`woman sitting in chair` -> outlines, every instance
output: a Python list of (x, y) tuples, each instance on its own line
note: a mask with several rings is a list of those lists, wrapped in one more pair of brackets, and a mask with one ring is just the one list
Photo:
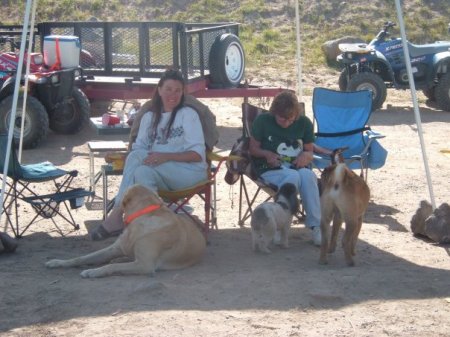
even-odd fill
[(126, 191), (132, 184), (141, 184), (154, 191), (159, 189), (170, 190), (175, 190), (187, 188), (207, 178), (207, 170), (205, 141), (200, 120), (196, 111), (184, 105), (184, 82), (181, 72), (174, 70), (166, 70), (160, 79), (152, 101), (150, 111), (146, 112), (141, 120), (136, 141), (127, 157), (124, 168), (122, 181), (112, 210), (102, 225), (95, 228), (90, 234), (92, 240), (101, 240), (111, 236), (119, 235), (123, 229), (123, 215), (119, 206)]
[[(319, 193), (316, 176), (308, 167), (313, 159), (314, 139), (313, 125), (307, 117), (303, 116), (303, 109), (294, 93), (287, 91), (283, 91), (275, 97), (269, 110), (270, 114), (260, 114), (252, 124), (252, 136), (250, 140), (250, 152), (253, 158), (256, 172), (265, 182), (270, 183), (279, 187), (285, 183), (292, 183), (298, 188), (306, 214), (305, 225), (312, 229), (312, 237), (315, 245), (321, 245), (320, 218), (320, 204)], [(325, 148), (321, 150), (328, 152)]]

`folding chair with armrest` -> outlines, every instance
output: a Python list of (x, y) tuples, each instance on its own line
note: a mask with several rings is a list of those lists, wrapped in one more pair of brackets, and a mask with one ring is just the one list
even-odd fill
[[(192, 186), (185, 189), (172, 191), (168, 190), (158, 190), (158, 195), (166, 202), (169, 207), (172, 206), (174, 211), (179, 213), (182, 212), (201, 225), (205, 234), (211, 229), (217, 229), (216, 182), (216, 175), (220, 167), (228, 158), (208, 150), (206, 154), (208, 163), (208, 175), (206, 179)], [(109, 200), (107, 190), (108, 183), (107, 178), (110, 175), (121, 175), (123, 172), (123, 163), (126, 158), (126, 154), (122, 153), (115, 157), (117, 161), (122, 162), (122, 167), (117, 169), (111, 163), (102, 167), (103, 175), (104, 196), (103, 196), (105, 216), (107, 215), (114, 205), (114, 199)], [(204, 203), (204, 214), (203, 221), (197, 217), (193, 216), (184, 206), (195, 196), (201, 198)], [(218, 162), (214, 167), (212, 164), (213, 162)], [(107, 156), (106, 160), (110, 161)]]
[[(211, 229), (217, 228), (216, 182), (216, 175), (222, 163), (229, 159), (227, 157), (221, 156), (211, 150), (217, 140), (218, 136), (217, 129), (211, 127), (213, 118), (215, 123), (215, 117), (206, 105), (203, 104), (193, 96), (186, 95), (185, 100), (185, 104), (196, 110), (200, 118), (205, 136), (206, 154), (208, 165), (207, 179), (196, 184), (186, 189), (173, 191), (163, 190), (158, 191), (159, 196), (170, 206), (174, 206), (174, 211), (178, 212), (182, 212), (193, 219), (203, 227), (205, 234)], [(201, 198), (204, 203), (204, 214), (203, 221), (191, 214), (184, 206), (195, 196)], [(150, 107), (151, 101), (147, 101), (140, 109), (133, 123), (130, 134), (129, 149), (136, 139), (140, 121), (144, 113), (148, 111)], [(107, 181), (108, 171), (114, 174), (121, 174), (121, 170), (113, 170), (111, 166), (104, 166), (103, 170), (104, 186), (107, 186)], [(115, 200), (108, 200), (107, 193), (104, 193), (104, 204), (105, 216), (112, 208)], [(120, 160), (124, 161), (126, 155), (122, 154)]]
[[(58, 229), (53, 217), (58, 216), (74, 227), (74, 229), (79, 229), (79, 225), (75, 221), (70, 210), (77, 208), (82, 206), (85, 197), (93, 194), (81, 188), (73, 188), (70, 186), (73, 180), (78, 174), (77, 170), (68, 171), (55, 167), (51, 162), (45, 162), (25, 165), (21, 165), (18, 161), (14, 145), (12, 142), (11, 147), (7, 177), (2, 177), (6, 182), (7, 189), (4, 195), (3, 209), (7, 220), (14, 234), (18, 238), (22, 236), (25, 232), (35, 221), (39, 217), (47, 219), (50, 218)], [(23, 228), (19, 228), (19, 200), (31, 205), (36, 212), (36, 214)], [(0, 157), (5, 158), (7, 153), (8, 139), (8, 135), (4, 134), (0, 134)], [(41, 195), (33, 185), (46, 182), (53, 182), (53, 191), (49, 193), (50, 187), (45, 186), (47, 193)], [(4, 166), (3, 160), (0, 164), (1, 174), (3, 174)], [(66, 215), (59, 207), (63, 203)], [(14, 213), (14, 222), (11, 216), (11, 209)]]
[[(338, 91), (322, 88), (314, 88), (312, 105), (314, 117), (314, 122), (317, 130), (315, 144), (331, 150), (343, 147), (349, 147), (343, 154), (347, 165), (352, 169), (360, 169), (362, 177), (367, 181), (368, 171), (369, 168), (375, 169), (384, 165), (386, 159), (387, 153), (376, 140), (386, 136), (372, 131), (368, 123), (371, 114), (372, 94), (369, 90), (364, 90), (353, 92), (346, 92)], [(330, 160), (329, 156), (315, 154), (313, 163), (316, 168), (322, 169), (330, 165)]]
[[(263, 191), (268, 195), (261, 201), (264, 202), (268, 201), (274, 197), (277, 192), (278, 188), (277, 186), (267, 182), (264, 179), (253, 174), (252, 163), (251, 157), (248, 154), (246, 160), (248, 160), (249, 166), (245, 173), (239, 175), (239, 216), (238, 223), (240, 227), (244, 226), (246, 220), (247, 220), (251, 217), (255, 203)], [(251, 133), (252, 124), (258, 115), (264, 113), (268, 113), (268, 111), (244, 101), (242, 105), (242, 110), (243, 132), (242, 139), (249, 140)], [(251, 180), (257, 187), (255, 193), (251, 196), (245, 180)], [(299, 220), (305, 215), (301, 204), (299, 213), (296, 216)], [(243, 206), (244, 198), (245, 196), (246, 208), (244, 213), (243, 211)]]

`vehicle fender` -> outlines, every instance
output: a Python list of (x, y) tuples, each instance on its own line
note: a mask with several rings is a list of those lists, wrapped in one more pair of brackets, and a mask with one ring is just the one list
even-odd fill
[(385, 68), (387, 71), (384, 75), (389, 77), (387, 78), (382, 78), (386, 81), (390, 81), (395, 82), (395, 78), (393, 70), (389, 62), (385, 56), (385, 55), (380, 52), (381, 51), (376, 50), (375, 53), (375, 55), (372, 60), (374, 60), (371, 62), (377, 62), (383, 64)]
[(14, 93), (15, 78), (17, 77), (13, 76), (11, 77), (10, 77), (5, 81), (0, 89), (0, 101), (4, 99), (6, 97)]
[[(433, 74), (432, 78), (434, 78), (438, 72), (450, 72), (450, 51), (446, 51), (435, 54), (433, 58)], [(447, 69), (443, 71), (442, 69), (444, 64), (447, 64)]]

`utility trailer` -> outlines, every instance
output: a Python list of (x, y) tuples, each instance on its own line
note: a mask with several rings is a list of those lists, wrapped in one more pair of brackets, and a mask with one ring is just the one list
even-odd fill
[(91, 101), (119, 99), (123, 100), (140, 99), (148, 99), (152, 96), (162, 72), (169, 68), (180, 69), (187, 83), (186, 92), (200, 98), (223, 97), (274, 97), (282, 88), (250, 86), (243, 83), (245, 68), (245, 56), (243, 47), (239, 39), (239, 23), (207, 23), (201, 24), (173, 22), (108, 22), (90, 21), (88, 22), (45, 22), (37, 25), (40, 39), (48, 35), (74, 35), (79, 37), (81, 44), (80, 64), (83, 70), (83, 74), (76, 83)]
[[(45, 22), (37, 24), (33, 31), (32, 52), (37, 53), (31, 60), (31, 73), (26, 110), (22, 111), (20, 102), (14, 125), (14, 137), (19, 140), (21, 122), (24, 118), (24, 148), (36, 147), (46, 137), (49, 130), (68, 134), (77, 132), (88, 122), (90, 111), (89, 102), (121, 100), (126, 101), (151, 98), (161, 75), (168, 67), (180, 70), (186, 80), (186, 92), (199, 98), (220, 98), (241, 97), (245, 100), (250, 97), (274, 97), (282, 88), (253, 86), (243, 83), (245, 68), (245, 58), (244, 49), (239, 39), (239, 23), (208, 23), (200, 24), (173, 22), (108, 22), (90, 21), (85, 22)], [(6, 131), (9, 126), (9, 117), (11, 113), (13, 80), (17, 66), (19, 41), (22, 33), (22, 25), (0, 26), (0, 131)], [(56, 69), (42, 61), (46, 59), (45, 41), (50, 38), (57, 45), (66, 39), (75, 38), (78, 42), (79, 64), (68, 69), (60, 68)], [(74, 56), (61, 47), (61, 51), (54, 51), (52, 55), (57, 54), (63, 58)]]

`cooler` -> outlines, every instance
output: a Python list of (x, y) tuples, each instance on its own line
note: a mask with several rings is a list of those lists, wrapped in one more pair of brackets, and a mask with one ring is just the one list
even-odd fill
[(81, 47), (79, 39), (77, 36), (50, 35), (44, 37), (43, 50), (44, 58), (44, 62), (47, 66), (52, 67), (57, 63), (58, 59), (58, 48), (59, 50), (59, 59), (61, 63), (61, 68), (71, 68), (78, 67), (79, 63)]

